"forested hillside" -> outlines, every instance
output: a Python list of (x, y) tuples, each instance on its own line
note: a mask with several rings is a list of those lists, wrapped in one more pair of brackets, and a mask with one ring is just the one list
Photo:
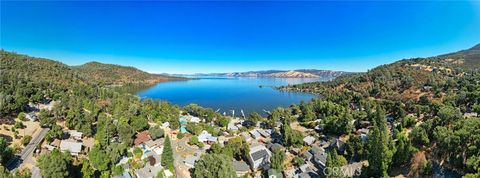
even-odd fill
[(164, 75), (152, 74), (136, 69), (137, 68), (110, 64), (105, 64), (97, 62), (90, 62), (85, 64), (75, 67), (74, 68), (77, 72), (82, 74), (91, 78), (90, 80), (96, 81), (102, 85), (113, 85), (136, 84), (154, 84), (162, 81), (183, 79), (182, 78), (166, 76)]
[[(322, 94), (322, 101), (328, 101), (329, 105), (322, 102), (318, 104), (314, 102), (305, 105), (301, 117), (306, 121), (322, 119), (320, 124), (325, 126), (326, 131), (339, 135), (351, 133), (350, 127), (339, 124), (355, 120), (354, 128), (361, 128), (365, 122), (372, 122), (371, 112), (377, 110), (373, 106), (377, 105), (384, 109), (392, 129), (389, 138), (395, 140), (391, 143), (383, 141), (388, 151), (393, 152), (394, 156), (382, 158), (387, 167), (383, 167), (384, 171), (392, 171), (400, 166), (408, 168), (412, 171), (417, 169), (415, 160), (419, 157), (416, 153), (426, 153), (427, 158), (458, 171), (463, 174), (470, 173), (471, 177), (479, 176), (480, 168), (480, 121), (477, 115), (480, 113), (480, 44), (475, 47), (457, 52), (428, 58), (407, 59), (374, 68), (366, 73), (343, 76), (332, 81), (310, 83), (280, 87), (281, 90), (302, 91)], [(318, 115), (319, 111), (325, 114), (325, 109), (315, 109), (324, 104), (332, 108), (339, 107), (340, 109), (327, 109), (329, 114)], [(368, 162), (374, 161), (367, 156), (372, 150), (368, 150), (359, 154), (366, 155)], [(367, 147), (353, 147), (353, 150), (372, 149)], [(413, 176), (430, 175), (426, 172), (419, 171), (423, 173), (411, 175)], [(340, 112), (335, 118), (331, 116), (333, 111)], [(413, 151), (407, 151), (412, 149), (404, 145), (412, 145)], [(405, 154), (399, 157), (394, 154)], [(407, 136), (407, 141), (402, 135)], [(352, 151), (358, 155), (358, 151)]]
[[(48, 59), (36, 58), (9, 52), (1, 50), (0, 53), (1, 64), (0, 62), (0, 116), (12, 116), (24, 110), (26, 105), (30, 102), (39, 102), (45, 100), (56, 100), (63, 95), (67, 94), (71, 94), (80, 90), (98, 90), (107, 85), (140, 84), (153, 84), (161, 81), (183, 79), (150, 74), (131, 67), (127, 67), (97, 63), (89, 63), (82, 66), (73, 68), (62, 63)], [(1, 117), (3, 119), (9, 117)]]

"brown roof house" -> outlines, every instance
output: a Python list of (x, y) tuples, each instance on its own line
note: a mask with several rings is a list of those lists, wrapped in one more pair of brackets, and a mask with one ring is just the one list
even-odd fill
[(145, 131), (141, 132), (137, 134), (135, 139), (134, 142), (135, 145), (138, 146), (141, 144), (146, 142), (150, 140), (150, 137), (148, 131)]

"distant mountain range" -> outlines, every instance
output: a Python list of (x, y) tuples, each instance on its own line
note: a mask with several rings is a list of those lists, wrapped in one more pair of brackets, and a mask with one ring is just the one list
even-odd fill
[(338, 71), (327, 70), (305, 69), (300, 69), (296, 70), (275, 70), (253, 71), (244, 72), (222, 73), (203, 73), (188, 75), (182, 75), (185, 76), (209, 76), (230, 77), (261, 77), (284, 78), (335, 78), (346, 74), (350, 74), (350, 72)]

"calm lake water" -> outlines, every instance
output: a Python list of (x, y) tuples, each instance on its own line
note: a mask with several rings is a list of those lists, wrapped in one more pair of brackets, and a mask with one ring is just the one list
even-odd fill
[(137, 93), (137, 95), (143, 98), (148, 98), (165, 100), (177, 105), (184, 106), (194, 102), (204, 107), (209, 107), (215, 110), (220, 109), (220, 113), (226, 112), (230, 114), (230, 110), (235, 110), (235, 114), (238, 116), (242, 108), (245, 114), (254, 111), (264, 115), (263, 109), (270, 111), (277, 107), (286, 107), (293, 103), (298, 103), (303, 100), (307, 101), (316, 96), (308, 93), (288, 92), (276, 90), (271, 86), (278, 86), (326, 80), (321, 78), (231, 78), (209, 77), (204, 77), (193, 80), (165, 82), (156, 85), (152, 87)]

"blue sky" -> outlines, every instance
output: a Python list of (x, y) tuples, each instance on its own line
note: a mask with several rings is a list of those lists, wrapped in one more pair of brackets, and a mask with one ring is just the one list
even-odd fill
[(77, 65), (90, 61), (96, 61), (133, 66), (146, 71), (158, 73), (194, 73), (246, 71), (254, 70), (311, 68), (352, 71), (365, 71), (378, 65), (392, 62), (403, 58), (431, 56), (468, 48), (480, 42), (480, 2), (474, 2), (286, 2), (107, 2), (88, 2), (84, 1), (56, 2), (29, 2), (1, 1), (1, 11), (0, 46), (5, 50), (58, 60), (70, 65)]

